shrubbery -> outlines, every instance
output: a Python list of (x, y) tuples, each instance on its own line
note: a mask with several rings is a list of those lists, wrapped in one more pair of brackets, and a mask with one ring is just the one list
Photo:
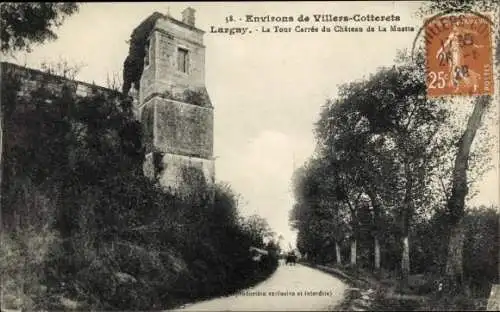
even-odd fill
[[(467, 210), (464, 220), (465, 224), (464, 257), (464, 277), (467, 285), (474, 297), (489, 297), (490, 285), (498, 283), (498, 255), (499, 241), (498, 232), (500, 215), (495, 207), (486, 207), (482, 206)], [(436, 286), (441, 273), (444, 269), (446, 258), (446, 249), (448, 238), (440, 214), (437, 214), (429, 220), (422, 220), (415, 225), (411, 233), (410, 240), (412, 246), (410, 250), (412, 274), (417, 275), (422, 275), (427, 282), (417, 289), (413, 289), (416, 293), (425, 294), (436, 291)], [(385, 234), (381, 242), (382, 269), (398, 273), (398, 265), (400, 261), (400, 249), (399, 242), (395, 240), (395, 229), (387, 225)], [(368, 237), (361, 246), (360, 254), (366, 256), (358, 258), (358, 266), (373, 270), (374, 251), (372, 239)], [(322, 248), (321, 257), (314, 257), (314, 261), (322, 263), (334, 263), (335, 255), (335, 248)], [(344, 244), (342, 250), (342, 259), (349, 259), (349, 244)]]
[[(15, 295), (22, 293), (31, 300), (22, 297), (23, 306), (38, 309), (60, 309), (61, 296), (85, 303), (87, 307), (101, 310), (164, 309), (185, 302), (234, 292), (268, 276), (277, 267), (277, 259), (272, 255), (260, 262), (252, 261), (249, 247), (256, 244), (263, 249), (263, 240), (255, 241), (255, 233), (249, 233), (238, 213), (236, 196), (229, 187), (222, 185), (211, 186), (199, 180), (189, 193), (174, 195), (167, 192), (142, 174), (143, 154), (140, 125), (133, 118), (129, 100), (96, 93), (86, 99), (75, 99), (70, 92), (56, 92), (43, 84), (29, 96), (18, 96), (19, 80), (12, 76), (10, 86), (2, 89), (2, 103), (6, 116), (5, 145), (7, 149), (3, 173), (2, 196), (2, 216), (6, 244), (2, 244), (2, 276), (6, 276), (3, 290)], [(40, 194), (27, 205), (24, 194)], [(33, 120), (34, 128), (26, 126), (24, 120)]]

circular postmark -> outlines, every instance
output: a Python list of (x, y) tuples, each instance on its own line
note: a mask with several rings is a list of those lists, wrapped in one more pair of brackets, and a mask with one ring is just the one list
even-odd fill
[(489, 95), (493, 94), (492, 22), (486, 15), (471, 11), (454, 11), (439, 13), (427, 19), (419, 30), (413, 44), (412, 53), (413, 60), (417, 38), (424, 32), (425, 47), (426, 77), (427, 93), (429, 97), (434, 97), (454, 95)]

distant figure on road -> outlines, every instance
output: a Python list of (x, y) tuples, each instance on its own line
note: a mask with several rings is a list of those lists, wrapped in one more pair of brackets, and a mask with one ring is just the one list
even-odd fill
[(295, 265), (297, 258), (297, 257), (293, 251), (292, 251), (288, 253), (286, 257), (286, 264)]

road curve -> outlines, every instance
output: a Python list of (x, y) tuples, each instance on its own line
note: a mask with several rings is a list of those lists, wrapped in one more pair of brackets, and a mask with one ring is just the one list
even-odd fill
[(326, 311), (330, 310), (341, 301), (347, 285), (338, 279), (320, 271), (304, 266), (298, 264), (294, 266), (280, 266), (274, 274), (265, 281), (253, 287), (231, 296), (213, 299), (189, 305), (174, 311)]

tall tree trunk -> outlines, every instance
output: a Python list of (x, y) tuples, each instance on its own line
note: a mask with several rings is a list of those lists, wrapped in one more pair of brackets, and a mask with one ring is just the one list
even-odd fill
[(351, 246), (350, 244), (351, 252), (350, 261), (351, 265), (356, 265), (357, 263), (357, 243), (359, 236), (359, 223), (357, 214), (355, 212), (357, 211), (354, 211), (354, 218), (352, 221), (353, 234), (351, 238)]
[[(2, 198), (3, 183), (2, 185), (3, 177), (3, 145), (4, 123), (3, 119), (4, 119), (3, 109), (4, 103), (3, 105), (3, 100), (5, 100), (3, 93), (2, 95), (3, 87), (0, 92), (0, 214), (2, 210), (3, 196)], [(3, 71), (4, 67), (3, 65), (0, 65), (0, 81), (1, 83), (5, 83), (3, 80), (4, 75)], [(0, 215), (0, 223), (2, 227), (4, 225), (2, 217), (2, 215)]]
[(372, 205), (374, 213), (373, 226), (374, 224), (374, 266), (375, 270), (379, 270), (381, 265), (380, 247), (380, 243), (379, 238), (381, 225), (380, 222), (380, 216), (382, 205), (378, 199), (375, 193), (370, 190), (367, 190), (367, 194), (370, 198)]
[[(3, 186), (2, 188), (3, 174), (3, 131), (4, 133), (3, 124), (3, 111), (1, 103), (0, 104), (0, 211), (1, 213), (2, 203), (2, 192)], [(2, 221), (1, 216), (0, 217), (0, 221)], [(0, 71), (0, 75), (2, 74)]]
[(463, 287), (463, 250), (464, 236), (463, 219), (451, 228), (448, 246), (448, 256), (446, 265), (445, 269), (445, 273), (448, 278), (449, 285), (448, 290), (456, 290), (461, 291)]
[(405, 201), (403, 205), (403, 209), (401, 219), (401, 228), (402, 232), (401, 241), (402, 245), (401, 262), (401, 280), (403, 285), (407, 285), (410, 272), (410, 256), (409, 233), (409, 219), (408, 215), (409, 215), (408, 211), (409, 207), (408, 208), (409, 203)]
[(380, 270), (381, 264), (381, 256), (380, 243), (378, 237), (375, 237), (374, 240), (374, 264), (375, 270)]
[[(2, 186), (3, 170), (3, 136), (3, 104), (1, 100), (0, 98), (0, 225), (3, 230), (4, 222), (5, 222), (2, 217), (2, 203), (3, 201), (2, 196), (3, 184)], [(0, 298), (3, 299), (4, 297), (4, 287), (0, 287)], [(0, 76), (1, 78), (3, 74), (2, 71), (3, 67), (4, 66), (0, 65)], [(4, 237), (0, 237), (0, 239), (2, 238)]]
[[(407, 211), (403, 211), (402, 222), (402, 234), (401, 241), (402, 245), (401, 264), (401, 276), (403, 283), (407, 283), (410, 272), (410, 255), (409, 234), (409, 230), (408, 215)], [(408, 209), (405, 206), (404, 210)]]
[(409, 160), (405, 160), (405, 171), (406, 181), (405, 192), (405, 196), (401, 213), (401, 234), (402, 232), (401, 240), (402, 244), (401, 265), (401, 276), (403, 284), (406, 285), (408, 281), (408, 279), (410, 272), (410, 256), (409, 233), (409, 229), (413, 211), (412, 201), (413, 181), (413, 173), (409, 165)]
[[(346, 198), (347, 199), (344, 199), (346, 203), (349, 208), (351, 215), (351, 225), (353, 230), (353, 234), (351, 238), (351, 241), (350, 246), (351, 250), (350, 261), (351, 265), (356, 265), (357, 261), (357, 240), (359, 236), (359, 226), (358, 215), (357, 215), (355, 206)], [(357, 201), (356, 199), (355, 204)], [(359, 197), (361, 194), (358, 197), (359, 200)]]
[(401, 263), (402, 279), (403, 283), (407, 283), (410, 272), (410, 258), (409, 256), (410, 252), (409, 243), (409, 239), (408, 235), (404, 235), (402, 238), (402, 256)]
[(339, 265), (343, 264), (342, 263), (341, 253), (340, 244), (336, 241), (335, 240), (335, 245), (336, 259), (336, 263)]
[(465, 198), (468, 192), (467, 179), (467, 172), (470, 149), (478, 129), (481, 125), (482, 118), (491, 100), (491, 96), (482, 96), (477, 98), (476, 97), (474, 109), (468, 120), (466, 129), (459, 141), (457, 154), (455, 160), (452, 179), (452, 190), (447, 204), (447, 208), (449, 219), (449, 223), (451, 230), (448, 246), (448, 251), (445, 275), (452, 284), (459, 283), (452, 288), (462, 288), (463, 266), (462, 267), (463, 249), (463, 234), (462, 221), (464, 213)]
[(357, 255), (357, 242), (356, 237), (353, 237), (351, 241), (351, 246), (350, 244), (351, 249), (351, 253), (350, 260), (351, 265), (356, 265)]

